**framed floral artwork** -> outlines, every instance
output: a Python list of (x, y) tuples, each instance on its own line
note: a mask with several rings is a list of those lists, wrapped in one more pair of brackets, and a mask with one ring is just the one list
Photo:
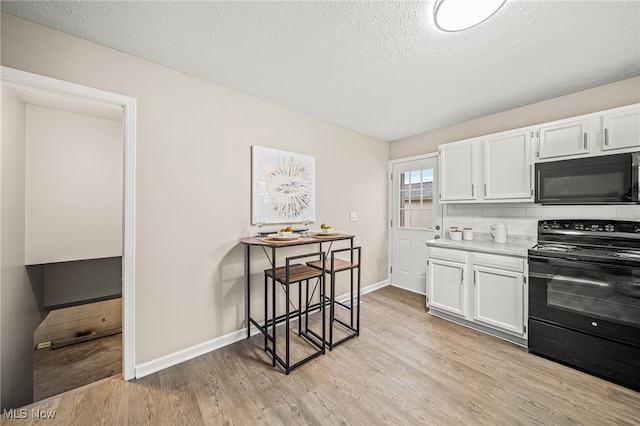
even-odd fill
[(257, 217), (267, 224), (296, 223), (307, 221), (311, 222), (315, 221), (316, 200), (315, 187), (315, 157), (254, 145), (252, 149), (252, 216), (254, 225)]

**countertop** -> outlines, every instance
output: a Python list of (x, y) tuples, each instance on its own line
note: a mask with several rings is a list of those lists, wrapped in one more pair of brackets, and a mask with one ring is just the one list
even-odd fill
[(456, 241), (446, 238), (430, 240), (425, 242), (426, 246), (466, 250), (470, 251), (483, 252), (494, 254), (527, 257), (528, 253), (528, 249), (532, 248), (538, 242), (536, 237), (517, 235), (508, 235), (508, 243), (495, 243), (489, 233), (480, 233), (474, 232), (474, 240), (468, 241), (464, 240), (460, 241)]

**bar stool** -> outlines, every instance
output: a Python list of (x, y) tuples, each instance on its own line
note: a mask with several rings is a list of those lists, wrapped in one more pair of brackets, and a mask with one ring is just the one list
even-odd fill
[[(283, 367), (287, 375), (292, 370), (325, 353), (324, 343), (326, 336), (325, 318), (326, 314), (324, 301), (325, 297), (325, 272), (300, 263), (292, 263), (304, 259), (316, 258), (320, 262), (325, 262), (326, 258), (324, 252), (317, 252), (287, 257), (285, 267), (265, 269), (265, 323), (264, 327), (265, 343), (265, 350), (272, 355), (272, 366), (275, 367), (277, 362)], [(292, 364), (290, 358), (290, 319), (297, 317), (298, 323), (298, 335), (315, 347), (315, 351), (298, 361)], [(277, 353), (277, 345), (276, 324), (285, 320), (285, 357), (284, 361)], [(318, 309), (321, 311), (322, 322), (320, 334), (309, 328), (309, 311)], [(276, 283), (280, 283), (285, 293), (285, 302), (286, 306), (284, 315), (277, 316), (276, 291)], [(291, 311), (290, 289), (292, 285), (298, 283), (298, 308)], [(268, 281), (270, 277), (272, 284), (271, 300), (272, 306), (272, 318), (268, 319)], [(319, 303), (315, 306), (310, 302), (319, 283)], [(309, 281), (317, 279), (316, 285), (310, 295)], [(306, 283), (305, 293), (304, 310), (302, 298), (302, 282)], [(302, 322), (304, 314), (304, 329)], [(271, 326), (272, 332), (268, 333)]]
[[(331, 251), (331, 257), (325, 261), (315, 261), (307, 262), (308, 266), (324, 271), (330, 275), (330, 295), (324, 299), (329, 303), (330, 308), (329, 321), (329, 336), (326, 343), (330, 351), (336, 346), (346, 341), (359, 335), (360, 315), (360, 286), (361, 276), (360, 272), (361, 256), (361, 247), (352, 247)], [(351, 271), (350, 288), (350, 292), (348, 303), (339, 301), (335, 298), (336, 273), (344, 271)], [(347, 310), (349, 314), (349, 321), (348, 323), (336, 317), (335, 310), (336, 305)], [(346, 336), (334, 342), (334, 327), (335, 323), (339, 325), (349, 333)], [(343, 259), (336, 257), (336, 254), (344, 253), (349, 252), (348, 260)], [(356, 302), (354, 306), (354, 274), (356, 274)]]

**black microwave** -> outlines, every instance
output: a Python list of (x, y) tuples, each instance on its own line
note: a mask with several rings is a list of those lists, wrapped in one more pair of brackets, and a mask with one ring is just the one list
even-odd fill
[(640, 166), (640, 152), (627, 153), (539, 163), (535, 163), (535, 179), (536, 183), (535, 202), (547, 205), (582, 205), (605, 204), (640, 204), (640, 186), (639, 182)]

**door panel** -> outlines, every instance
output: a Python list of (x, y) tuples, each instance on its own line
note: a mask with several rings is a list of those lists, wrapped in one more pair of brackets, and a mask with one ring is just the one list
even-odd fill
[(411, 245), (411, 240), (407, 239), (398, 239), (398, 271), (404, 273), (410, 273)]

